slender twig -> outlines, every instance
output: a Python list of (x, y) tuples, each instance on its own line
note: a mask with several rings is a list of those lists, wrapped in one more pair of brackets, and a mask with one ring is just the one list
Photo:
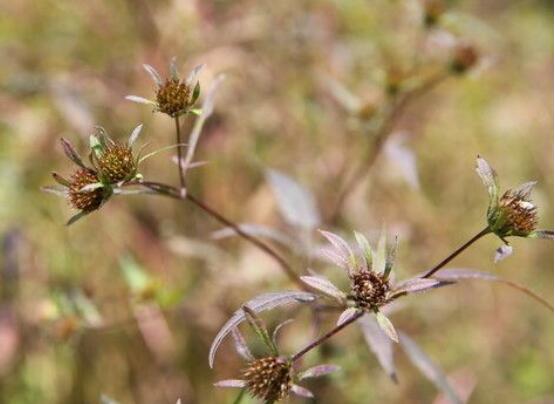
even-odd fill
[(486, 227), (457, 249), (447, 257), (435, 266), (427, 271), (425, 273), (421, 278), (427, 278), (431, 276), (435, 273), (442, 268), (475, 242), (484, 236), (490, 233), (492, 231), (487, 227)]
[(546, 300), (531, 290), (523, 286), (511, 281), (503, 279), (497, 279), (497, 283), (498, 282), (522, 292), (535, 300), (546, 307), (553, 312), (554, 310), (553, 306)]
[[(182, 154), (182, 150), (181, 146), (178, 146), (177, 151), (178, 165), (180, 184), (181, 188), (180, 190), (180, 194), (184, 194), (186, 189), (185, 180), (185, 176), (183, 168)], [(182, 144), (181, 137), (181, 131), (180, 126), (179, 117), (177, 114), (174, 119), (175, 119), (176, 134), (177, 144), (180, 145)]]
[(360, 185), (375, 162), (392, 130), (397, 120), (402, 114), (410, 102), (428, 92), (448, 77), (450, 76), (445, 73), (440, 73), (425, 81), (419, 86), (403, 94), (399, 95), (387, 112), (385, 117), (374, 133), (367, 135), (374, 139), (371, 149), (367, 153), (366, 157), (345, 181), (341, 187), (337, 198), (328, 220), (332, 222), (337, 218), (343, 205), (350, 194)]
[(364, 315), (365, 313), (361, 311), (357, 313), (352, 317), (340, 324), (319, 338), (313, 341), (296, 353), (291, 357), (291, 361), (294, 362), (298, 360), (308, 352), (336, 334), (344, 328), (350, 324), (354, 322)]
[(238, 225), (215, 210), (199, 199), (188, 193), (184, 197), (176, 188), (162, 183), (141, 181), (143, 182), (138, 183), (156, 192), (157, 194), (179, 200), (185, 200), (190, 202), (199, 208), (222, 224), (232, 229), (236, 234), (249, 242), (274, 259), (280, 266), (285, 274), (300, 288), (304, 290), (308, 290), (308, 288), (300, 279), (293, 269), (282, 256), (271, 247), (257, 238), (243, 231)]

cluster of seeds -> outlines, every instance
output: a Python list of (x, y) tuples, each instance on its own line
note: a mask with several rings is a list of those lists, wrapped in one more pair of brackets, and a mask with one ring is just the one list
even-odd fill
[(500, 231), (509, 235), (525, 236), (534, 231), (537, 225), (537, 208), (525, 195), (508, 191), (507, 190), (501, 198), (499, 203), (502, 223)]
[(243, 376), (246, 381), (246, 385), (247, 389), (253, 396), (270, 403), (283, 399), (288, 395), (292, 383), (291, 378), (291, 365), (284, 358), (271, 356), (251, 361), (243, 372)]
[(363, 270), (353, 275), (351, 295), (358, 307), (367, 311), (373, 310), (381, 306), (386, 302), (388, 293), (390, 289), (389, 282), (377, 273), (371, 271)]
[(159, 86), (156, 93), (157, 109), (161, 112), (169, 115), (173, 117), (178, 115), (183, 111), (191, 107), (192, 103), (193, 89), (183, 81), (173, 78), (167, 78), (163, 84)]
[(95, 171), (85, 168), (80, 168), (71, 177), (67, 193), (69, 202), (71, 206), (84, 212), (91, 212), (99, 208), (102, 203), (104, 196), (104, 192), (102, 188), (98, 188), (91, 190), (82, 191), (83, 187), (99, 182), (98, 181)]
[(115, 143), (109, 144), (98, 159), (98, 166), (101, 176), (107, 181), (111, 183), (115, 183), (126, 180), (133, 177), (137, 171), (137, 165), (131, 148), (125, 144), (114, 142)]

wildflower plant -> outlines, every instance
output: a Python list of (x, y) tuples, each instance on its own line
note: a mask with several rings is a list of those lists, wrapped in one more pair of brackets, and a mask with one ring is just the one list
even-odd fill
[(243, 310), (250, 326), (268, 349), (269, 353), (261, 358), (256, 358), (251, 352), (244, 338), (237, 327), (232, 328), (232, 334), (236, 352), (247, 362), (245, 367), (242, 371), (242, 379), (227, 379), (214, 384), (218, 387), (230, 387), (241, 388), (252, 396), (268, 403), (273, 403), (287, 398), (291, 393), (304, 398), (314, 398), (312, 392), (296, 383), (308, 378), (320, 377), (339, 370), (339, 366), (331, 365), (320, 365), (312, 367), (304, 371), (299, 371), (290, 357), (280, 354), (277, 342), (279, 331), (292, 320), (288, 320), (276, 326), (271, 337), (264, 323), (253, 310), (244, 305)]

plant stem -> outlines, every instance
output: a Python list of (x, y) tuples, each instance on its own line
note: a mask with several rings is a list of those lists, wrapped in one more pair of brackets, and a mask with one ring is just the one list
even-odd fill
[(146, 182), (142, 181), (140, 184), (156, 192), (157, 194), (170, 197), (179, 200), (187, 200), (199, 208), (222, 224), (234, 230), (236, 234), (249, 242), (274, 259), (278, 263), (285, 274), (300, 288), (308, 291), (308, 287), (302, 282), (293, 269), (282, 256), (271, 247), (257, 238), (245, 232), (235, 223), (207, 205), (202, 201), (189, 193), (183, 195), (175, 188), (168, 185), (154, 182)]
[(343, 205), (350, 194), (357, 188), (373, 165), (380, 153), (387, 139), (391, 133), (396, 121), (410, 102), (429, 91), (449, 76), (445, 73), (440, 73), (425, 81), (418, 87), (401, 95), (394, 101), (382, 122), (374, 134), (370, 134), (374, 139), (373, 146), (355, 171), (348, 177), (340, 188), (339, 194), (329, 217), (328, 221), (333, 222), (338, 216)]
[(421, 278), (427, 278), (431, 276), (451, 261), (461, 253), (475, 242), (484, 236), (490, 233), (491, 231), (488, 226), (478, 233), (468, 241), (457, 249), (447, 257), (435, 266), (427, 271)]
[(350, 324), (354, 322), (364, 315), (365, 313), (361, 311), (357, 313), (352, 317), (346, 321), (337, 326), (319, 338), (310, 343), (291, 357), (291, 361), (294, 362), (298, 360), (308, 352), (316, 347), (339, 332)]
[(523, 286), (511, 281), (502, 279), (499, 279), (496, 281), (524, 293), (546, 307), (553, 312), (554, 310), (553, 306), (547, 301), (537, 294), (531, 290)]
[(182, 149), (181, 144), (182, 144), (181, 135), (181, 131), (180, 126), (179, 117), (178, 114), (175, 118), (176, 135), (178, 148), (177, 146), (178, 169), (179, 171), (180, 186), (181, 186), (180, 190), (180, 194), (185, 194), (185, 175), (183, 169), (182, 153)]

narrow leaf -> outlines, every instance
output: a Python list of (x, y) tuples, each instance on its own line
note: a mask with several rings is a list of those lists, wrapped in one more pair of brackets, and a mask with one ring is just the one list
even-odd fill
[(361, 251), (366, 262), (367, 269), (370, 270), (372, 267), (372, 250), (369, 243), (367, 239), (364, 235), (360, 233), (355, 231), (354, 233), (357, 244), (358, 244)]
[(497, 175), (495, 171), (489, 164), (486, 160), (478, 156), (476, 162), (476, 170), (487, 190), (490, 196), (490, 202), (497, 199), (498, 194), (498, 190)]
[(144, 125), (140, 124), (139, 125), (135, 127), (129, 137), (128, 141), (128, 145), (130, 148), (134, 144), (142, 130), (143, 126)]
[(132, 95), (128, 95), (124, 98), (127, 100), (138, 103), (142, 104), (151, 105), (156, 105), (156, 102), (153, 101), (140, 96)]
[(145, 70), (150, 76), (155, 83), (156, 85), (161, 86), (162, 84), (162, 80), (159, 74), (155, 68), (148, 64), (143, 64), (143, 67)]
[(277, 340), (280, 330), (286, 325), (294, 321), (292, 320), (294, 319), (289, 319), (282, 322), (276, 326), (272, 334), (272, 340), (275, 346), (277, 346)]
[(323, 376), (340, 370), (340, 367), (336, 365), (324, 364), (325, 365), (320, 365), (312, 367), (306, 370), (299, 375), (299, 381), (307, 378), (314, 378)]
[(343, 262), (345, 262), (347, 271), (350, 276), (353, 273), (356, 267), (356, 258), (351, 248), (347, 242), (342, 238), (335, 234), (324, 230), (319, 230), (320, 233), (335, 247), (335, 251), (339, 254)]
[(191, 86), (197, 82), (197, 80), (198, 76), (205, 65), (204, 64), (200, 64), (200, 65), (195, 66), (187, 78), (186, 83), (189, 86)]
[(473, 279), (477, 279), (489, 281), (493, 281), (498, 280), (498, 277), (494, 275), (489, 273), (466, 269), (442, 269), (434, 274), (433, 276), (435, 279), (447, 281), (453, 281)]
[(386, 249), (386, 234), (385, 229), (382, 229), (379, 240), (373, 263), (373, 271), (379, 273), (385, 273), (387, 252)]
[(387, 256), (385, 265), (384, 274), (385, 277), (388, 278), (393, 268), (396, 258), (398, 247), (399, 241), (398, 243), (398, 238), (396, 235), (395, 240), (393, 245), (390, 249)]
[(55, 181), (59, 184), (65, 187), (70, 187), (71, 185), (70, 181), (55, 172), (53, 172), (52, 175)]
[(232, 330), (232, 334), (236, 351), (241, 357), (247, 361), (251, 361), (255, 359), (251, 352), (243, 336), (235, 326)]
[(413, 293), (422, 292), (441, 286), (441, 282), (437, 279), (431, 278), (412, 278), (397, 285), (392, 292), (393, 297), (397, 297), (401, 295), (409, 294)]
[(246, 382), (245, 380), (233, 379), (227, 379), (229, 380), (224, 380), (214, 383), (215, 388), (216, 387), (225, 387), (238, 388), (242, 388), (246, 386)]
[(97, 183), (88, 184), (79, 189), (79, 192), (90, 192), (103, 187), (104, 185), (100, 182), (95, 182)]
[(368, 315), (364, 315), (357, 321), (361, 329), (365, 340), (369, 348), (377, 358), (380, 365), (389, 377), (397, 384), (397, 379), (396, 370), (394, 362), (394, 357), (393, 342), (382, 330), (374, 318)]
[(266, 171), (266, 177), (271, 187), (278, 204), (279, 211), (287, 222), (292, 225), (311, 230), (320, 224), (320, 215), (313, 194), (290, 177), (276, 170), (270, 169)]
[(177, 67), (177, 60), (175, 56), (171, 58), (169, 66), (170, 76), (171, 74), (172, 79), (177, 80), (179, 80), (179, 75)]
[(354, 316), (358, 314), (359, 310), (355, 308), (351, 307), (344, 310), (340, 315), (336, 323), (336, 326), (339, 326), (346, 322)]
[(295, 384), (294, 383), (291, 387), (291, 391), (295, 394), (301, 397), (306, 398), (312, 398), (314, 397), (313, 393), (309, 390), (305, 388)]
[(521, 198), (525, 199), (529, 198), (533, 188), (537, 183), (537, 181), (529, 181), (513, 189), (512, 188), (512, 193), (519, 195)]
[(262, 341), (274, 355), (278, 355), (278, 351), (269, 334), (266, 326), (262, 319), (253, 311), (247, 306), (243, 306), (243, 310), (246, 318), (249, 324)]
[[(316, 296), (312, 293), (293, 291), (287, 291), (285, 292), (278, 292), (262, 294), (245, 303), (251, 310), (257, 313), (273, 309), (277, 307), (282, 307), (297, 303), (308, 303), (315, 300)], [(245, 315), (243, 310), (239, 308), (224, 325), (215, 337), (209, 352), (209, 365), (213, 368), (214, 359), (217, 351), (223, 340), (231, 331), (235, 327), (245, 320)]]
[(396, 331), (393, 325), (389, 319), (382, 313), (379, 311), (375, 313), (377, 322), (380, 327), (390, 339), (396, 342), (399, 342), (398, 336)]
[(79, 166), (83, 168), (86, 168), (81, 158), (71, 143), (66, 139), (62, 137), (60, 140), (65, 154), (70, 160)]
[(345, 298), (345, 293), (340, 290), (331, 282), (327, 279), (322, 277), (310, 276), (301, 276), (300, 279), (305, 283), (311, 287), (327, 295), (340, 301), (343, 301)]
[(446, 394), (446, 395), (453, 404), (462, 404), (462, 400), (458, 397), (456, 393), (450, 385), (445, 374), (443, 372), (420, 348), (415, 342), (404, 333), (400, 333), (400, 344), (411, 361), (420, 371), (428, 379), (441, 391)]
[(67, 197), (67, 193), (66, 189), (58, 186), (42, 186), (44, 187), (40, 187), (41, 191), (53, 194), (57, 196), (63, 197)]
[(79, 212), (70, 218), (66, 224), (66, 226), (69, 226), (73, 224), (91, 212)]

